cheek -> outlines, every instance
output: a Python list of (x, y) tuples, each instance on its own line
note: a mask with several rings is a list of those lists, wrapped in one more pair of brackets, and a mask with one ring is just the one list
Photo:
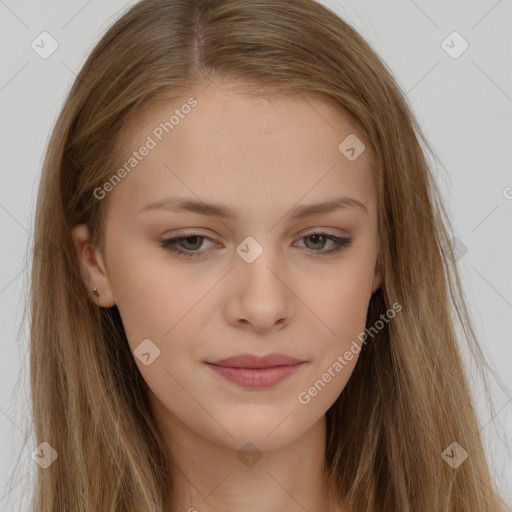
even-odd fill
[(303, 398), (297, 397), (299, 402), (307, 406), (311, 411), (328, 407), (333, 403), (348, 381), (357, 361), (361, 349), (371, 291), (371, 283), (373, 276), (373, 262), (354, 258), (344, 266), (340, 265), (331, 275), (330, 279), (324, 279), (322, 289), (316, 288), (314, 293), (309, 292), (306, 302), (313, 313), (308, 315), (314, 318), (309, 329), (309, 335), (315, 342), (311, 344), (314, 364), (310, 366), (305, 385), (301, 390)]
[(134, 360), (143, 378), (151, 390), (169, 410), (179, 410), (189, 407), (190, 396), (179, 383), (190, 389), (190, 376), (195, 371), (193, 353), (198, 325), (196, 316), (202, 312), (200, 300), (212, 286), (211, 279), (199, 279), (195, 281), (184, 278), (179, 266), (169, 262), (164, 258), (154, 258), (150, 261), (146, 258), (126, 256), (117, 261), (111, 280), (115, 292), (116, 302)]
[(373, 269), (372, 262), (347, 260), (346, 264), (332, 269), (328, 276), (324, 276), (317, 281), (318, 286), (314, 287), (308, 282), (309, 291), (305, 288), (300, 292), (303, 297), (307, 297), (306, 303), (310, 309), (317, 332), (322, 334), (318, 337), (328, 346), (333, 346), (338, 349), (348, 342), (350, 346), (351, 339), (364, 330), (369, 302), (371, 295), (371, 284), (373, 277)]
[(195, 295), (193, 283), (184, 283), (180, 276), (179, 267), (172, 264), (153, 250), (134, 250), (133, 244), (129, 253), (123, 245), (119, 243), (115, 259), (110, 265), (112, 269), (109, 273), (110, 281), (118, 308), (129, 340), (134, 343), (145, 338), (153, 338), (161, 339), (185, 313), (184, 308), (188, 302), (187, 297)]
[(203, 276), (193, 276), (183, 272), (183, 267), (163, 256), (156, 254), (151, 258), (147, 256), (150, 251), (133, 252), (127, 255), (120, 246), (117, 253), (122, 255), (112, 266), (111, 283), (114, 290), (117, 305), (132, 354), (141, 374), (151, 389), (163, 392), (167, 403), (179, 404), (188, 399), (187, 395), (180, 392), (180, 387), (173, 377), (180, 381), (189, 379), (201, 351), (197, 346), (198, 332), (201, 328), (202, 320), (205, 315), (204, 305), (208, 303), (208, 292), (219, 278), (210, 274)]

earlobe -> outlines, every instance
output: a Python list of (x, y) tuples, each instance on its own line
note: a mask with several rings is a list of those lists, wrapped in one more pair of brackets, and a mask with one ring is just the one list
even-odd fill
[(101, 307), (110, 307), (116, 304), (113, 295), (110, 283), (101, 251), (97, 247), (93, 247), (90, 243), (90, 236), (87, 224), (80, 224), (73, 227), (71, 233), (82, 278), (89, 295), (93, 301)]

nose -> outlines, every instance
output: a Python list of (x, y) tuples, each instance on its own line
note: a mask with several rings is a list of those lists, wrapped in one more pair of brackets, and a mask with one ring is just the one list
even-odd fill
[(270, 256), (270, 251), (264, 251), (253, 263), (248, 263), (242, 259), (237, 260), (231, 276), (232, 282), (231, 295), (228, 300), (225, 312), (230, 323), (239, 327), (249, 328), (258, 333), (264, 333), (283, 328), (290, 322), (295, 312), (295, 297), (289, 272), (283, 270), (283, 265), (279, 265), (276, 258)]

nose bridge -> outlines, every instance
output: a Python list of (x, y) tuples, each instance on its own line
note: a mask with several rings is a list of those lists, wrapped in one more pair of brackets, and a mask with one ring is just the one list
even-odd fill
[(271, 236), (264, 237), (258, 235), (258, 240), (252, 236), (248, 236), (237, 246), (236, 251), (241, 261), (238, 261), (239, 268), (238, 273), (239, 278), (244, 280), (244, 284), (258, 289), (267, 287), (278, 288), (283, 285), (276, 275), (282, 267), (279, 262), (279, 249), (272, 246)]
[(288, 318), (291, 313), (292, 296), (286, 284), (287, 279), (283, 269), (282, 260), (279, 248), (272, 246), (271, 237), (267, 236), (265, 240), (257, 241), (255, 237), (249, 236), (240, 243), (236, 249), (238, 256), (235, 271), (237, 305), (235, 309), (238, 319), (243, 319), (253, 324), (254, 327), (262, 330), (270, 327), (279, 320)]

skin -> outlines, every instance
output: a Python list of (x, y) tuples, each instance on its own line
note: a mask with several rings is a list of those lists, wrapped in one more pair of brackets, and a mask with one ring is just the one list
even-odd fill
[[(177, 466), (173, 469), (175, 510), (268, 512), (338, 510), (324, 491), (325, 413), (344, 389), (357, 360), (357, 355), (307, 404), (300, 403), (297, 396), (311, 387), (363, 331), (370, 295), (382, 284), (377, 262), (377, 195), (371, 172), (370, 150), (350, 162), (337, 148), (342, 140), (357, 132), (338, 109), (318, 99), (249, 97), (218, 81), (203, 90), (190, 90), (199, 103), (107, 196), (105, 252), (90, 245), (87, 225), (76, 226), (72, 233), (89, 293), (96, 286), (100, 297), (90, 297), (101, 307), (118, 306), (132, 351), (146, 338), (160, 349), (160, 355), (148, 367), (135, 357), (140, 372), (150, 388), (151, 407)], [(261, 355), (278, 352), (306, 361), (291, 377), (265, 390), (245, 389), (227, 381), (210, 369), (204, 362), (246, 353)], [(173, 196), (218, 203), (239, 209), (238, 220), (161, 209), (139, 212), (145, 205)], [(132, 151), (140, 147), (156, 126), (184, 103), (186, 99), (154, 106), (132, 125), (127, 145)], [(294, 207), (325, 202), (341, 195), (360, 200), (367, 209), (345, 208), (296, 220), (288, 215)], [(181, 257), (160, 246), (160, 239), (192, 234), (213, 239), (187, 239), (177, 246), (185, 252), (204, 252), (205, 257)], [(244, 260), (235, 250), (250, 235), (264, 250), (252, 264)], [(337, 243), (308, 236), (313, 232), (352, 238), (352, 244), (333, 254), (326, 253)], [(261, 458), (249, 468), (237, 455), (248, 441), (256, 447)]]

